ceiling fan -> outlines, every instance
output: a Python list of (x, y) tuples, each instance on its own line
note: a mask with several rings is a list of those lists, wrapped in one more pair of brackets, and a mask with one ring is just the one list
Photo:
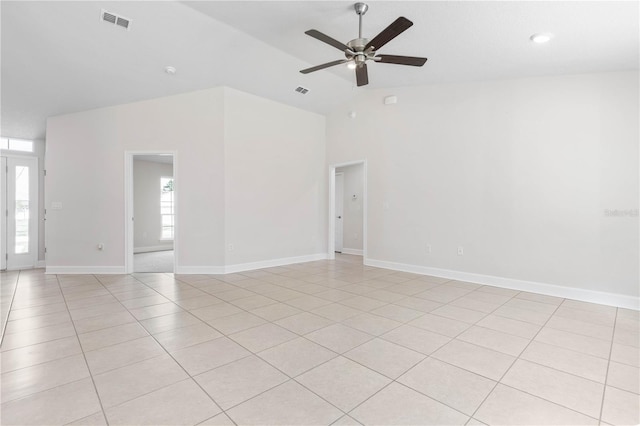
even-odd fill
[(337, 60), (305, 69), (299, 72), (306, 74), (337, 65), (347, 63), (349, 68), (355, 69), (357, 86), (368, 85), (367, 61), (414, 66), (423, 66), (428, 58), (391, 55), (377, 55), (378, 50), (413, 25), (411, 21), (403, 17), (398, 18), (374, 38), (370, 40), (362, 37), (362, 18), (368, 9), (368, 4), (359, 2), (354, 5), (355, 12), (359, 15), (359, 37), (344, 44), (314, 29), (309, 30), (304, 33), (344, 52), (346, 59)]

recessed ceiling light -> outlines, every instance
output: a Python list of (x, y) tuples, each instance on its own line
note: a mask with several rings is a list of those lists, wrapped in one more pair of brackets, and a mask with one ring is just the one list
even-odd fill
[(166, 66), (164, 69), (167, 74), (171, 75), (175, 75), (177, 70), (176, 69), (175, 67), (171, 66)]
[(347, 68), (351, 69), (355, 69), (356, 67), (356, 63), (354, 62), (350, 62), (347, 64)]
[(549, 33), (536, 33), (531, 36), (530, 39), (532, 42), (540, 44), (548, 42), (553, 38), (553, 34)]

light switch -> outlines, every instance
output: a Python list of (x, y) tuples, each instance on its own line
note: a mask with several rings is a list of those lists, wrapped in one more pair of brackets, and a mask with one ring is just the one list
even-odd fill
[(62, 210), (62, 202), (52, 202), (51, 205), (51, 210)]

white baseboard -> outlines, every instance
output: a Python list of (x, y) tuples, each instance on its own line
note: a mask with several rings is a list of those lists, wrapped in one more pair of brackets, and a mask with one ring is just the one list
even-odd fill
[(241, 272), (272, 267), (308, 262), (327, 259), (327, 255), (323, 253), (294, 257), (274, 259), (247, 263), (222, 266), (178, 266), (175, 273), (180, 274), (217, 274), (217, 275)]
[(48, 274), (126, 274), (124, 266), (47, 266), (45, 273)]
[(134, 254), (137, 253), (142, 253), (151, 252), (162, 251), (173, 250), (173, 244), (169, 244), (171, 245), (162, 245), (143, 247), (134, 247)]
[(361, 249), (343, 248), (342, 251), (343, 254), (355, 255), (362, 256), (363, 254), (363, 250)]
[(318, 253), (316, 254), (285, 258), (274, 259), (254, 262), (241, 264), (229, 265), (225, 266), (225, 273), (233, 273), (258, 269), (281, 266), (327, 259), (327, 255), (324, 253)]
[(368, 258), (363, 260), (365, 265), (394, 270), (451, 279), (504, 288), (537, 293), (552, 296), (600, 304), (636, 310), (640, 310), (640, 298), (620, 294), (568, 287), (551, 284), (527, 281), (494, 276), (457, 271), (414, 265), (377, 260)]

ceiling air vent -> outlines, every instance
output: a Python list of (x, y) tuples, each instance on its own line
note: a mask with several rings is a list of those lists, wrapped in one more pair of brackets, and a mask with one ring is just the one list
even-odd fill
[(129, 19), (102, 9), (101, 12), (100, 17), (102, 21), (119, 26), (127, 30), (129, 30), (130, 25), (132, 21)]
[(308, 93), (309, 91), (310, 90), (301, 86), (299, 86), (294, 90), (297, 92), (303, 94), (303, 95)]

